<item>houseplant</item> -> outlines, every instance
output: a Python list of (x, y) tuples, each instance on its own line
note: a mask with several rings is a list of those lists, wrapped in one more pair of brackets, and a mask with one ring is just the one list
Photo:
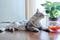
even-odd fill
[(60, 2), (54, 2), (46, 1), (46, 3), (40, 4), (45, 7), (45, 11), (47, 15), (48, 13), (49, 17), (49, 23), (48, 28), (54, 31), (55, 31), (60, 28), (60, 26), (58, 20), (58, 15), (59, 17), (58, 13), (60, 10)]
[(49, 20), (56, 21), (58, 18), (58, 11), (60, 11), (60, 2), (54, 2), (46, 1), (46, 3), (40, 4), (45, 7), (45, 11), (47, 15), (48, 13), (50, 17), (49, 16)]

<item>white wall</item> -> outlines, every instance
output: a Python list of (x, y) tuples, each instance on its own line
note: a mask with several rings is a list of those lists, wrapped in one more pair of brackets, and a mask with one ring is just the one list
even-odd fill
[(0, 0), (0, 22), (3, 21), (18, 21), (26, 19), (25, 18), (25, 0)]

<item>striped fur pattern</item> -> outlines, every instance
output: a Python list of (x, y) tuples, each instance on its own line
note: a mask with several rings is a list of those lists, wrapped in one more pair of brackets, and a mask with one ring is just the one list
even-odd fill
[[(40, 10), (37, 10), (37, 11), (30, 19), (26, 24), (27, 25), (24, 24), (20, 25), (20, 23), (17, 27), (17, 24), (13, 25), (12, 29), (13, 28), (20, 30), (25, 30), (29, 31), (38, 32), (39, 30), (39, 28), (40, 30), (42, 26), (41, 23), (38, 22), (45, 17), (44, 16), (43, 14), (38, 11)], [(7, 27), (8, 30), (10, 27)], [(9, 24), (9, 26), (10, 26), (10, 25)]]
[(26, 27), (26, 30), (31, 31), (38, 32), (40, 27), (40, 30), (42, 26), (40, 22), (39, 21), (44, 18), (44, 15), (43, 14), (38, 11), (40, 10), (37, 10), (37, 11), (31, 18), (27, 23), (25, 27)]

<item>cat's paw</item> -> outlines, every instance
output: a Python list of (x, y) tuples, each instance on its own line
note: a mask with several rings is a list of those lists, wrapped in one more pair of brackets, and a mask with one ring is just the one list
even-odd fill
[(2, 30), (0, 30), (0, 33), (4, 31)]
[(33, 28), (32, 32), (39, 32), (39, 29), (35, 28)]
[(42, 27), (37, 28), (40, 30), (42, 30)]
[(0, 33), (1, 33), (5, 31), (5, 28), (0, 28)]
[(48, 29), (41, 29), (46, 32), (52, 32)]
[(14, 28), (14, 31), (18, 31), (18, 29), (16, 28)]
[(6, 29), (5, 30), (5, 31), (12, 32), (14, 32), (14, 28), (9, 28), (11, 29), (8, 28)]
[(31, 28), (27, 28), (27, 31), (35, 32), (39, 32), (39, 29), (34, 27), (29, 27)]
[(46, 32), (50, 32), (50, 30), (48, 29), (44, 29), (41, 27), (38, 28), (38, 29)]

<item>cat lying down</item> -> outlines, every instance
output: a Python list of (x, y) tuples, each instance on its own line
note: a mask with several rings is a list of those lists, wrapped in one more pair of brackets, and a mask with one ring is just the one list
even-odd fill
[(10, 25), (7, 26), (6, 31), (13, 31), (11, 32), (19, 30), (24, 30), (28, 31), (37, 32), (41, 30), (51, 32), (47, 29), (43, 29), (41, 23), (39, 21), (44, 18), (44, 15), (43, 14), (38, 11), (40, 10), (37, 10), (37, 11), (30, 19), (27, 23), (23, 24), (16, 24), (16, 23), (13, 25), (12, 26)]

